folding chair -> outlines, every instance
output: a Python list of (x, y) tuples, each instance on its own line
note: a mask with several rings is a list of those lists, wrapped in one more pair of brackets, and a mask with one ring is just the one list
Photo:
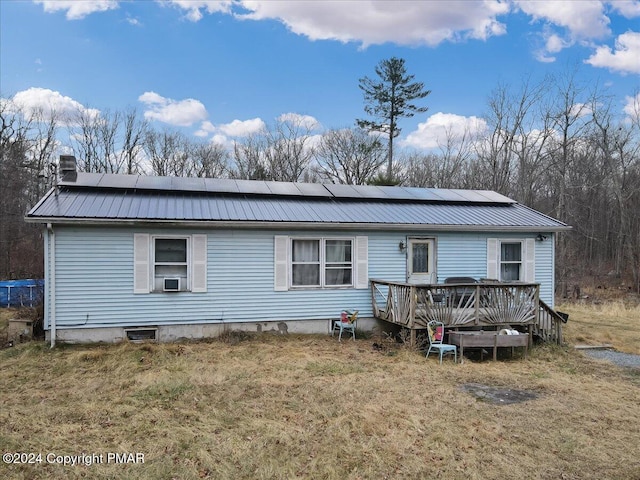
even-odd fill
[(442, 358), (444, 354), (449, 354), (453, 353), (454, 357), (454, 362), (457, 363), (457, 347), (454, 345), (446, 344), (442, 343), (444, 335), (444, 325), (442, 322), (432, 321), (428, 323), (427, 327), (429, 342), (429, 348), (426, 354), (426, 359), (431, 352), (439, 352), (439, 361), (442, 365)]
[(341, 312), (341, 318), (333, 322), (333, 328), (331, 333), (332, 337), (336, 330), (339, 330), (339, 341), (341, 341), (341, 338), (344, 331), (351, 332), (352, 334), (352, 339), (355, 340), (355, 335), (356, 323), (358, 315), (358, 311), (356, 310), (353, 311), (345, 310)]

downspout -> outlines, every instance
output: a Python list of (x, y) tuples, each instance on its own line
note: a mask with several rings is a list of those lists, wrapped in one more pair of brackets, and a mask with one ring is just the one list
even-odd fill
[(48, 265), (49, 269), (49, 273), (47, 281), (49, 293), (48, 297), (49, 301), (49, 309), (48, 307), (49, 315), (51, 348), (55, 348), (56, 330), (56, 320), (55, 297), (55, 256), (56, 258), (55, 249), (55, 233), (52, 224), (48, 222), (47, 227), (48, 235), (50, 239), (48, 243), (48, 255), (49, 261)]

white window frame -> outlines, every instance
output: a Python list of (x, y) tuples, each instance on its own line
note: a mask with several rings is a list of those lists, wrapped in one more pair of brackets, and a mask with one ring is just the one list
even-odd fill
[[(203, 233), (183, 234), (154, 234), (139, 232), (134, 232), (133, 237), (133, 294), (163, 293), (175, 295), (176, 292), (164, 292), (160, 285), (156, 288), (155, 277), (156, 264), (155, 259), (155, 247), (156, 239), (187, 239), (187, 275), (182, 292), (207, 293), (208, 235)], [(184, 261), (178, 263), (184, 266)], [(168, 274), (166, 278), (172, 278)]]
[[(356, 238), (344, 236), (334, 237), (297, 237), (289, 237), (288, 259), (287, 260), (288, 266), (289, 288), (293, 290), (310, 289), (347, 289), (355, 287), (356, 277)], [(351, 270), (351, 284), (346, 284), (333, 285), (326, 283), (326, 271), (327, 267), (326, 256), (326, 241), (349, 241), (351, 246), (351, 261), (349, 262)], [(319, 241), (319, 260), (311, 262), (293, 262), (293, 242), (297, 240)], [(293, 264), (319, 264), (319, 277), (320, 283), (317, 285), (293, 285)]]
[[(523, 281), (525, 274), (525, 257), (524, 244), (523, 240), (515, 239), (511, 240), (506, 239), (498, 241), (498, 275), (500, 281), (507, 281), (502, 278), (502, 266), (505, 264), (516, 264), (520, 265), (518, 279), (516, 280), (507, 280), (510, 281)], [(502, 244), (520, 244), (520, 261), (506, 261), (502, 259)]]
[[(155, 274), (157, 265), (164, 266), (182, 266), (186, 264), (186, 277), (185, 288), (179, 292), (190, 292), (191, 290), (192, 259), (191, 236), (189, 235), (152, 235), (150, 239), (151, 243), (151, 259), (150, 266), (151, 270), (150, 274), (151, 278), (151, 293), (169, 293), (160, 288), (155, 288), (156, 276)], [(186, 262), (156, 262), (156, 239), (181, 240), (186, 240)], [(174, 278), (173, 274), (168, 276), (169, 277)]]

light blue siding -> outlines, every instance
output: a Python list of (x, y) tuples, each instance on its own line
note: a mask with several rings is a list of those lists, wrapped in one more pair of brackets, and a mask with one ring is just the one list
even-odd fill
[[(406, 252), (401, 252), (397, 244), (409, 237), (435, 238), (437, 243), (437, 272), (439, 282), (450, 276), (486, 277), (487, 238), (523, 238), (536, 235), (497, 235), (493, 233), (445, 233), (334, 231), (213, 230), (79, 227), (60, 227), (55, 228), (55, 311), (57, 328), (85, 328), (90, 327), (162, 325), (185, 323), (211, 323), (335, 318), (343, 308), (358, 308), (362, 316), (371, 316), (371, 296), (369, 289), (319, 289), (274, 291), (274, 235), (309, 236), (348, 236), (367, 235), (369, 239), (368, 262), (369, 277), (394, 281), (406, 281)], [(190, 235), (204, 232), (208, 237), (207, 274), (207, 293), (155, 293), (133, 294), (133, 233)], [(553, 274), (553, 242), (549, 234), (546, 242), (536, 242), (536, 281), (542, 283), (542, 294), (545, 301), (552, 302)]]
[(535, 272), (536, 282), (541, 283), (540, 290), (540, 296), (543, 301), (553, 308), (554, 304), (555, 278), (555, 235), (552, 233), (544, 233), (546, 240), (541, 242), (535, 241), (536, 249), (536, 257)]
[(490, 236), (495, 237), (495, 234), (490, 235), (475, 233), (447, 233), (437, 235), (437, 274), (439, 283), (444, 283), (444, 280), (449, 277), (472, 277), (478, 280), (487, 277), (487, 238)]

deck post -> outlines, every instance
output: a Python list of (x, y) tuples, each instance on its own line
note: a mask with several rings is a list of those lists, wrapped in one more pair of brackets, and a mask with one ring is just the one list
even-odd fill
[(372, 280), (370, 280), (371, 297), (372, 307), (374, 317), (378, 317), (379, 316), (379, 312), (375, 296), (375, 282)]
[(416, 288), (413, 284), (410, 288), (409, 318), (410, 338), (410, 347), (415, 349), (416, 343), (416, 331), (414, 327), (416, 308), (416, 301), (417, 303), (416, 294)]
[[(540, 286), (539, 284), (535, 286), (534, 310), (534, 322), (538, 329), (540, 328), (540, 302), (539, 304), (540, 296)], [(532, 327), (530, 326), (528, 330), (529, 334), (529, 347), (532, 348), (533, 346), (533, 342)]]
[(475, 306), (475, 321), (476, 325), (478, 325), (480, 316), (479, 315), (480, 285), (478, 285), (480, 284), (476, 285), (475, 300), (474, 298)]

